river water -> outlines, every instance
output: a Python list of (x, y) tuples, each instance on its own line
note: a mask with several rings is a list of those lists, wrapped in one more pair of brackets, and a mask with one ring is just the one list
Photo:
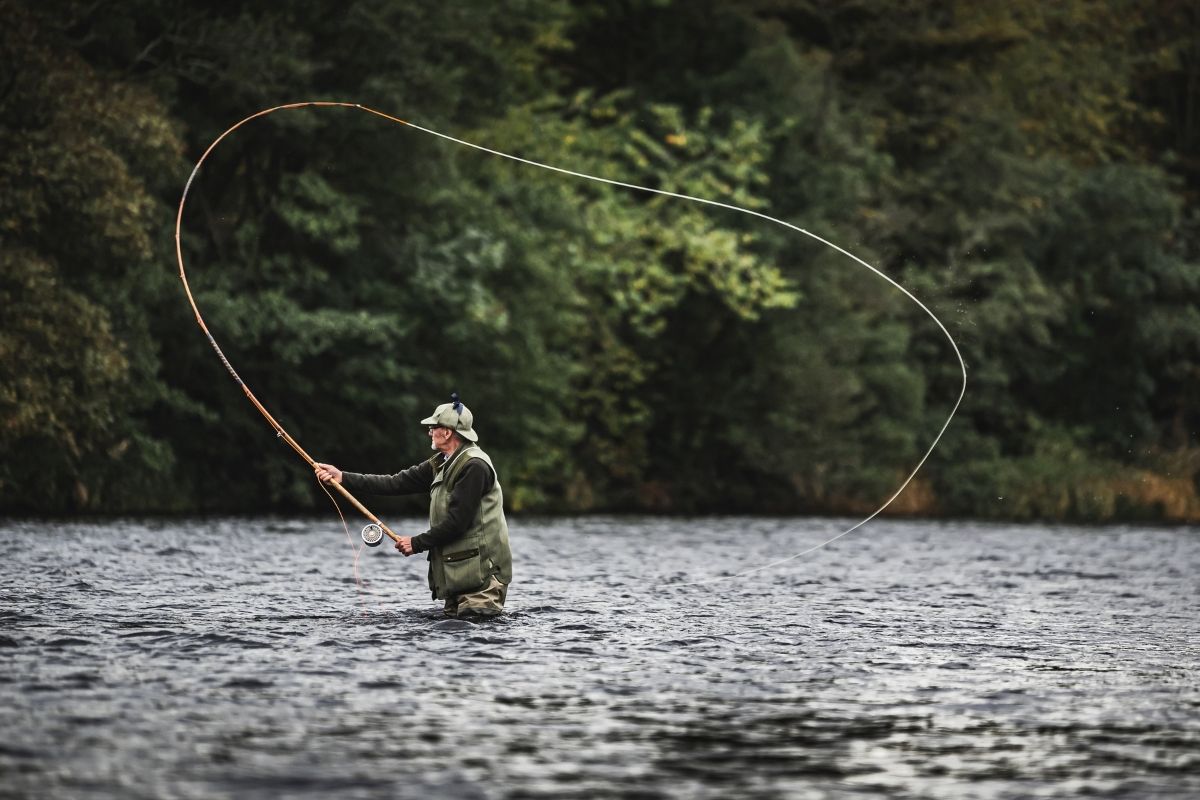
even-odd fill
[[(801, 559), (736, 580), (692, 583), (785, 557), (839, 532), (846, 520), (604, 518), (511, 521), (516, 574), (505, 617), (480, 624), (444, 619), (424, 588), (424, 557), (406, 559), (388, 547), (363, 551), (357, 562), (364, 588), (355, 587), (353, 550), (337, 520), (259, 519), (0, 522), (0, 797), (240, 798), (1007, 798), (1052, 797), (1191, 798), (1200, 796), (1200, 532), (1194, 529), (1084, 528), (880, 521)], [(416, 520), (393, 527), (419, 533)]]

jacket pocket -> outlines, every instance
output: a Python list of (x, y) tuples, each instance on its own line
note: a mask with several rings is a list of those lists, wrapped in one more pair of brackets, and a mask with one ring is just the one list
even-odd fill
[(480, 589), (486, 581), (479, 547), (452, 552), (446, 553), (442, 558), (444, 572), (446, 584), (443, 591), (445, 595), (452, 595), (470, 592)]

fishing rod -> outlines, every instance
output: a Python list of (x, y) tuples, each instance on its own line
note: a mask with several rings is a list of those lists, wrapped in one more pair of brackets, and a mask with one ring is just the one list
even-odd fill
[[(263, 110), (245, 118), (226, 130), (211, 143), (197, 162), (186, 184), (178, 207), (175, 231), (176, 252), (180, 277), (197, 323), (230, 375), (241, 388), (247, 398), (276, 432), (276, 436), (284, 441), (311, 467), (316, 469), (317, 463), (266, 409), (230, 363), (205, 323), (189, 286), (185, 269), (181, 243), (181, 232), (183, 213), (191, 186), (202, 165), (209, 155), (223, 139), (242, 126), (250, 121), (282, 109), (310, 106), (357, 106), (348, 103), (315, 101), (283, 105)], [(334, 481), (321, 485), (328, 495), (327, 485), (331, 485), (362, 514), (372, 522), (361, 530), (361, 537), (365, 544), (372, 547), (380, 545), (384, 534), (398, 544), (401, 538), (395, 533), (339, 482)], [(395, 121), (404, 124), (402, 120), (391, 118)]]

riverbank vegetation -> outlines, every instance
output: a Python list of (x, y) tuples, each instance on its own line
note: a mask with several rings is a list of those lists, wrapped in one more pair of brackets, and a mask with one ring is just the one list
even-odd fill
[[(847, 248), (908, 288), (942, 319), (964, 353), (971, 382), (961, 410), (917, 481), (896, 503), (897, 513), (1017, 519), (1200, 520), (1200, 253), (1200, 18), (1194, 6), (1169, 0), (1043, 3), (1030, 0), (671, 0), (464, 2), (286, 0), (208, 4), (0, 0), (0, 511), (152, 512), (293, 509), (326, 504), (310, 473), (243, 399), (193, 322), (174, 265), (173, 213), (194, 161), (225, 127), (257, 110), (297, 100), (353, 101), (501, 151), (609, 178), (707, 198), (779, 217)], [(877, 508), (914, 467), (949, 413), (959, 390), (958, 360), (930, 317), (875, 275), (806, 237), (751, 216), (587, 182), (498, 159), (347, 108), (282, 111), (243, 128), (220, 145), (192, 186), (182, 235), (190, 282), (212, 332), (256, 395), (316, 458), (363, 471), (394, 471), (423, 457), (420, 419), (456, 389), (471, 408), (516, 510), (859, 513)]]

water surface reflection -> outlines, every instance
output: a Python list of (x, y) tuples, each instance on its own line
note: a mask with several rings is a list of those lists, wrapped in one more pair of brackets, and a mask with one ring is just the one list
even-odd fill
[(442, 618), (424, 588), (424, 563), (381, 548), (361, 553), (362, 593), (354, 585), (351, 551), (337, 523), (301, 519), (7, 523), (0, 530), (0, 785), (13, 796), (603, 798), (848, 797), (1193, 797), (1200, 794), (1200, 692), (1196, 655), (1200, 539), (1193, 530), (1053, 528), (911, 522), (879, 522), (800, 561), (742, 579), (695, 586), (680, 583), (764, 564), (838, 533), (844, 520), (590, 518), (512, 521), (517, 576), (505, 618), (480, 625)]

